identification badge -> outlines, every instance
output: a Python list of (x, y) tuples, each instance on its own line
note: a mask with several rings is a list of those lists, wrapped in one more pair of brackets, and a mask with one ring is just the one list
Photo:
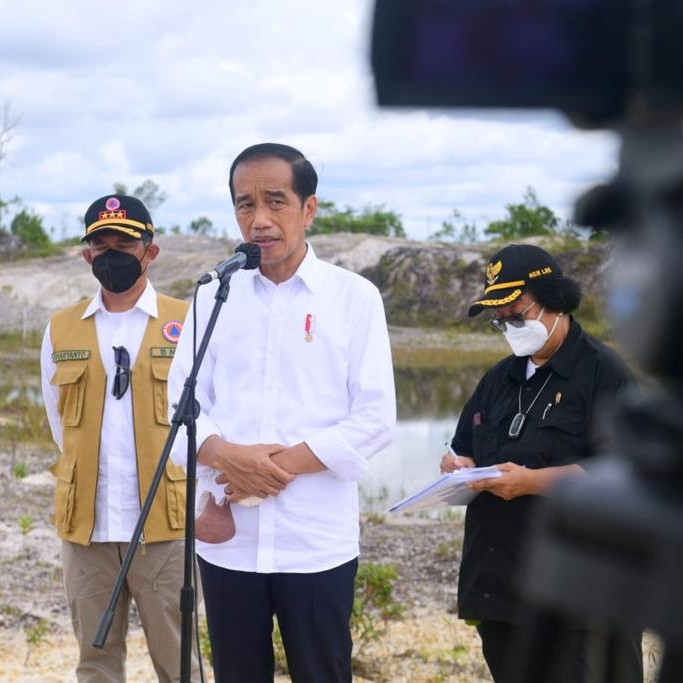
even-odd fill
[(150, 353), (151, 357), (156, 358), (165, 358), (163, 357), (173, 358), (175, 351), (175, 347), (150, 347)]
[(52, 361), (56, 363), (59, 362), (77, 360), (86, 360), (90, 358), (91, 352), (90, 350), (64, 350), (62, 351), (57, 351), (52, 353)]

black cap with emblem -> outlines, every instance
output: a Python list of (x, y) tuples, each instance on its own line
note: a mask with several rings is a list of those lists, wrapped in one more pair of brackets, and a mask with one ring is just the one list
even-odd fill
[(540, 247), (533, 245), (523, 245), (511, 244), (492, 255), (486, 269), (484, 287), (484, 296), (473, 303), (469, 310), (469, 317), (475, 316), (485, 308), (506, 306), (514, 302), (522, 293), (524, 289), (531, 282), (538, 278), (548, 279), (553, 278), (561, 279), (563, 275), (561, 268), (552, 255)]
[(143, 203), (135, 197), (126, 195), (113, 194), (101, 197), (91, 204), (87, 211), (84, 218), (86, 233), (81, 241), (86, 241), (91, 238), (93, 234), (103, 230), (112, 230), (121, 232), (137, 239), (142, 239), (145, 234), (151, 238), (154, 234), (154, 227), (149, 212)]

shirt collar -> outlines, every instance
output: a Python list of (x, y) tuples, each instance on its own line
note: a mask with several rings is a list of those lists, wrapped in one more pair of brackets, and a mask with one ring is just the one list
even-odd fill
[[(307, 250), (303, 260), (292, 277), (287, 282), (298, 279), (313, 293), (320, 284), (322, 275), (320, 271), (320, 263), (311, 244), (307, 242)], [(260, 280), (263, 285), (273, 284), (260, 272), (260, 268), (253, 271), (255, 280)]]
[(577, 355), (579, 351), (579, 341), (582, 334), (582, 330), (578, 322), (570, 315), (570, 327), (567, 336), (562, 344), (555, 354), (549, 360), (547, 365), (551, 367), (555, 373), (567, 378), (571, 377), (573, 370), (576, 365)]
[[(158, 318), (158, 311), (156, 291), (148, 279), (145, 290), (132, 308), (138, 308), (149, 316), (154, 318)], [(102, 290), (100, 286), (97, 293), (90, 302), (82, 316), (82, 319), (86, 319), (99, 311), (106, 311), (102, 298)]]

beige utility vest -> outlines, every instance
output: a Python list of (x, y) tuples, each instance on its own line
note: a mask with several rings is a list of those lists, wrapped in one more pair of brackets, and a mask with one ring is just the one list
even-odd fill
[[(58, 312), (51, 317), (50, 326), (53, 354), (56, 370), (50, 382), (59, 387), (58, 409), (63, 430), (63, 452), (50, 471), (57, 477), (54, 522), (60, 538), (72, 542), (85, 545), (90, 543), (95, 521), (95, 501), (98, 475), (100, 439), (106, 388), (106, 376), (100, 356), (94, 315), (81, 319), (90, 301), (86, 300)], [(169, 431), (167, 412), (167, 376), (176, 346), (163, 336), (162, 329), (168, 321), (183, 321), (188, 307), (186, 302), (157, 294), (158, 317), (149, 319), (134, 367), (130, 370), (130, 380), (140, 501), (144, 502)], [(143, 529), (143, 542), (165, 541), (183, 536), (185, 523), (185, 472), (169, 460)]]

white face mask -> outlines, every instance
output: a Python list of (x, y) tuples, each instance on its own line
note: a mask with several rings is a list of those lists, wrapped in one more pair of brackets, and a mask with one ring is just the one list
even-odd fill
[(559, 313), (550, 333), (540, 319), (544, 311), (543, 307), (535, 320), (525, 320), (523, 327), (516, 327), (506, 324), (505, 327), (504, 335), (512, 351), (515, 356), (528, 356), (532, 355), (541, 349), (545, 344), (554, 331), (559, 321)]

